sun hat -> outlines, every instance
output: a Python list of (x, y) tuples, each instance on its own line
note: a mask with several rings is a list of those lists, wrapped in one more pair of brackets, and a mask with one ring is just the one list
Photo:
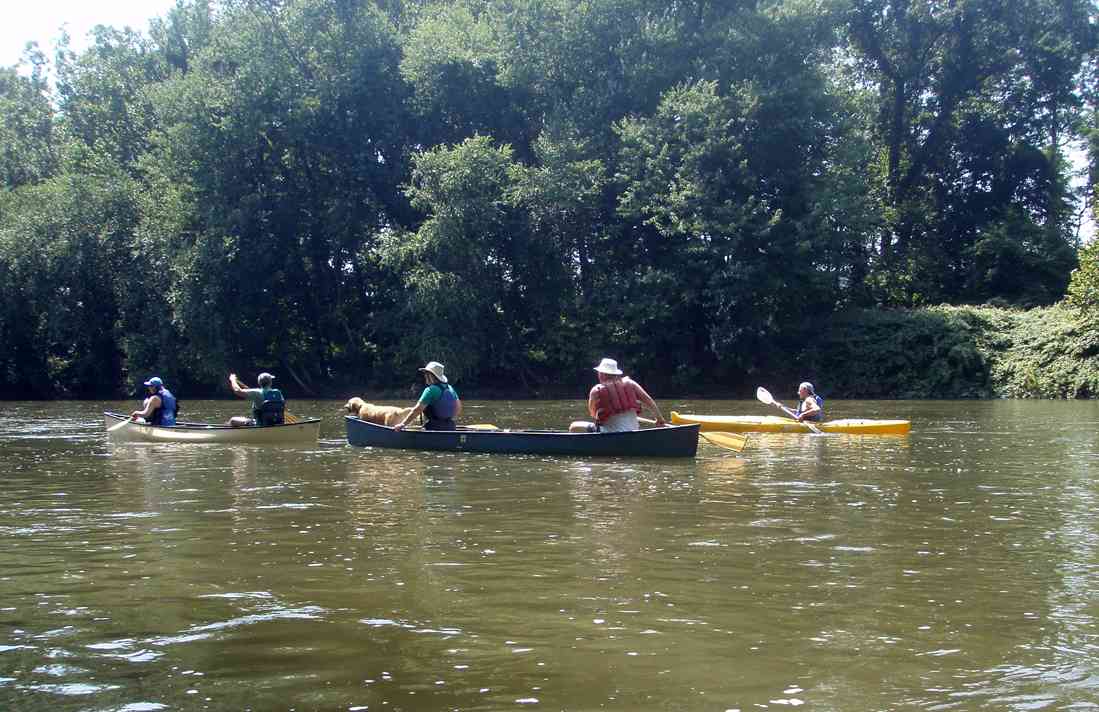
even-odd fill
[(616, 360), (608, 358), (603, 358), (597, 367), (593, 367), (595, 371), (609, 375), (623, 375), (623, 372), (619, 368)]
[(163, 380), (159, 377), (155, 376), (144, 382), (144, 386), (163, 387)]
[(427, 363), (426, 366), (417, 370), (421, 372), (431, 372), (441, 383), (448, 383), (448, 379), (444, 374), (444, 365), (436, 361), (432, 361)]
[(260, 384), (267, 383), (271, 383), (275, 378), (272, 374), (265, 372), (259, 374), (257, 380)]

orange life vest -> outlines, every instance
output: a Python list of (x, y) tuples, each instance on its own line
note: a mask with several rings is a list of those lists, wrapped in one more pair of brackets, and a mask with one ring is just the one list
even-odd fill
[(608, 381), (604, 383), (597, 384), (593, 389), (597, 396), (597, 407), (595, 416), (597, 423), (602, 424), (615, 415), (632, 410), (640, 413), (641, 409), (638, 398), (635, 384), (627, 378), (622, 378)]

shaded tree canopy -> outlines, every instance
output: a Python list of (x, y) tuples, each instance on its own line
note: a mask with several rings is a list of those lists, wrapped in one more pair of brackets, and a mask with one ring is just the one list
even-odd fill
[(821, 324), (838, 310), (948, 304), (1050, 305), (1064, 298), (1091, 305), (1093, 249), (1078, 270), (1076, 226), (1086, 197), (1073, 190), (1069, 151), (1086, 144), (1098, 166), (1095, 6), (1083, 0), (859, 0), (738, 2), (630, 0), (182, 0), (143, 33), (99, 27), (80, 53), (62, 37), (52, 62), (39, 52), (0, 73), (0, 396), (128, 394), (151, 371), (170, 379), (182, 393), (214, 392), (227, 371), (276, 370), (300, 393), (339, 394), (353, 388), (404, 388), (425, 360), (438, 359), (469, 388), (495, 394), (567, 393), (590, 380), (590, 366), (603, 355), (615, 356), (659, 392), (730, 393), (781, 363), (809, 355)]

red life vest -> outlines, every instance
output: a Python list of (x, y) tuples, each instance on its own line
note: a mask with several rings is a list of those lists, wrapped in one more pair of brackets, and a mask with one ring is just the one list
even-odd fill
[(635, 384), (627, 378), (622, 378), (608, 381), (594, 386), (593, 390), (597, 396), (596, 422), (601, 424), (607, 421), (612, 416), (632, 410), (640, 413), (641, 409), (638, 398)]

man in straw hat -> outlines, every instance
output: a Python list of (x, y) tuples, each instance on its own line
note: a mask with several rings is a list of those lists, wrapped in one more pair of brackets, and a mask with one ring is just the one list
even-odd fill
[(655, 416), (656, 425), (664, 426), (665, 422), (657, 405), (640, 384), (625, 376), (614, 359), (604, 358), (595, 368), (599, 382), (589, 392), (588, 409), (595, 422), (575, 421), (570, 426), (570, 432), (616, 432), (637, 431), (640, 426), (638, 418), (642, 405), (648, 408)]
[(424, 430), (456, 430), (455, 418), (461, 414), (462, 404), (455, 389), (448, 383), (443, 364), (432, 360), (419, 370), (424, 375), (425, 386), (417, 403), (401, 422), (393, 426), (395, 430), (400, 430), (421, 413), (425, 415)]

